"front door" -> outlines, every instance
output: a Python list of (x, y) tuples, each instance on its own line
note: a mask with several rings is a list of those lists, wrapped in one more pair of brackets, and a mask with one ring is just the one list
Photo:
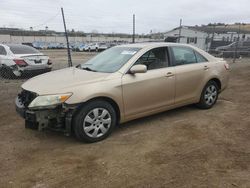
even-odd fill
[(146, 65), (148, 70), (146, 73), (142, 73), (132, 74), (128, 73), (123, 76), (122, 81), (123, 95), (125, 115), (128, 118), (133, 118), (133, 116), (140, 116), (140, 114), (145, 114), (152, 111), (153, 112), (170, 105), (174, 104), (175, 86), (175, 71), (174, 67), (169, 67), (169, 60), (166, 46), (160, 48), (156, 48), (149, 51), (140, 57), (135, 64), (142, 64)]

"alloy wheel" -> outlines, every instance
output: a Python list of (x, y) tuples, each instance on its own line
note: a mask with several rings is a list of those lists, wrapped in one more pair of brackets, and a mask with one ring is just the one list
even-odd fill
[(111, 125), (112, 120), (109, 111), (103, 108), (95, 108), (89, 112), (85, 117), (83, 123), (83, 129), (84, 131), (89, 137), (94, 138), (98, 138), (106, 134), (108, 131)]
[(205, 100), (206, 104), (210, 106), (214, 104), (217, 98), (217, 92), (218, 92), (216, 87), (213, 85), (209, 85), (206, 89), (204, 99), (205, 97)]

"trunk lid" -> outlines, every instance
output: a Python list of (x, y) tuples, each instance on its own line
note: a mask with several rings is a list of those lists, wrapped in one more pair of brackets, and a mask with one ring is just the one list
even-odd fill
[(37, 66), (46, 65), (48, 63), (49, 59), (49, 57), (45, 55), (41, 54), (15, 54), (15, 57), (20, 58), (21, 58), (29, 65), (33, 66)]

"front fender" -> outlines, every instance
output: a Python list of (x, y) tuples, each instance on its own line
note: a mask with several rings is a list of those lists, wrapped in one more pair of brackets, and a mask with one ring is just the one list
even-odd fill
[(101, 98), (103, 97), (108, 98), (114, 101), (117, 105), (119, 107), (121, 119), (123, 117), (124, 111), (123, 101), (122, 94), (121, 80), (119, 79), (114, 79), (112, 80), (104, 81), (96, 83), (89, 84), (77, 87), (72, 91), (73, 95), (65, 102), (68, 105), (80, 104), (96, 98)]

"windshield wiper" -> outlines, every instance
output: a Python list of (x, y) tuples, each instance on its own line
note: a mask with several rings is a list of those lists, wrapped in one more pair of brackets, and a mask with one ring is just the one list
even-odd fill
[(75, 67), (77, 68), (89, 71), (96, 72), (98, 71), (92, 69), (88, 67), (82, 67), (82, 65), (80, 64)]
[(94, 72), (98, 72), (97, 71), (92, 69), (88, 67), (80, 67), (84, 70), (90, 71)]

